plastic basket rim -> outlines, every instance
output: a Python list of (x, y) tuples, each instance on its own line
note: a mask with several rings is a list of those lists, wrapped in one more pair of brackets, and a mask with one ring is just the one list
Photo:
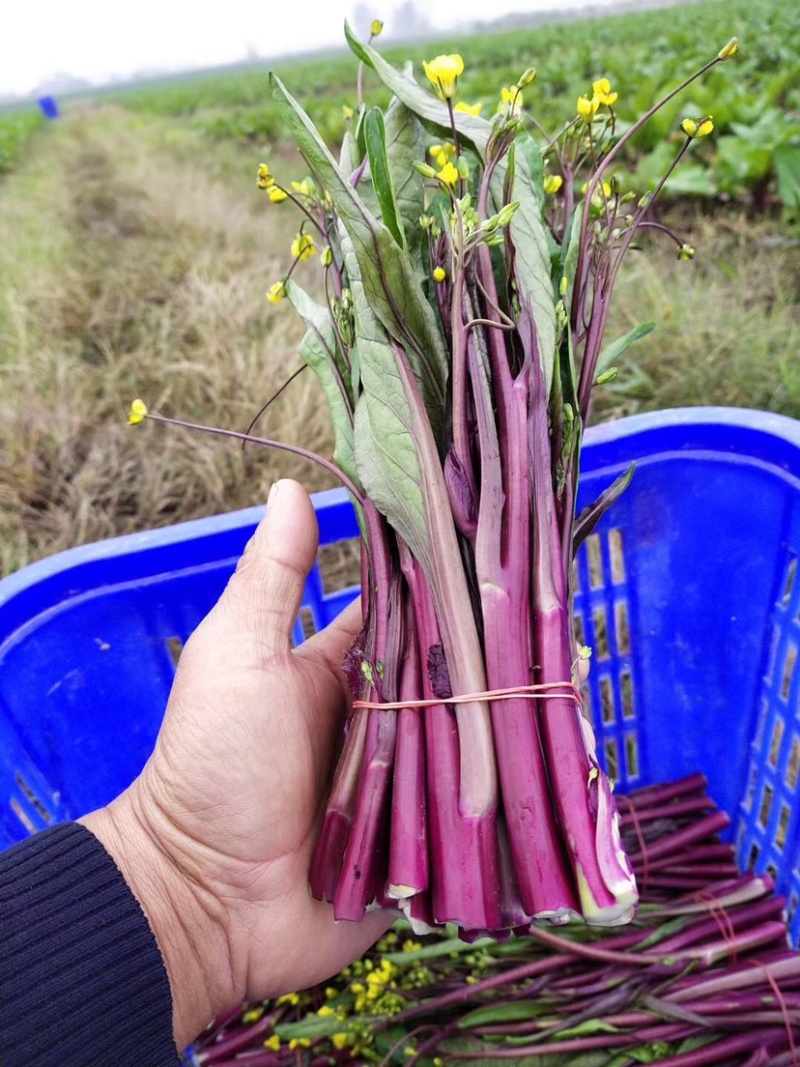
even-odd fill
[[(159, 546), (173, 545), (212, 532), (226, 532), (250, 525), (255, 526), (264, 514), (265, 504), (253, 506), (96, 541), (64, 550), (27, 565), (0, 579), (0, 608), (19, 594), (39, 582), (93, 560), (112, 558), (122, 552), (133, 554), (151, 549), (156, 542)], [(779, 437), (800, 449), (800, 421), (787, 416), (755, 409), (718, 406), (698, 406), (666, 409), (629, 416), (590, 427), (585, 433), (585, 444), (599, 446), (612, 444), (630, 437), (661, 430), (669, 430), (684, 426), (722, 426), (759, 432)], [(315, 509), (348, 500), (345, 488), (335, 488), (311, 494)]]

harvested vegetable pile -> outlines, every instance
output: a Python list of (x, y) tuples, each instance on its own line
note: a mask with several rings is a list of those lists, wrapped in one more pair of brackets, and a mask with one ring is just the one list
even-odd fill
[(635, 921), (627, 928), (604, 932), (573, 924), (558, 931), (534, 926), (529, 935), (502, 943), (483, 939), (471, 945), (439, 934), (414, 939), (401, 923), (369, 954), (326, 985), (258, 1005), (249, 1005), (215, 1021), (197, 1043), (193, 1063), (210, 1067), (323, 1067), (361, 1063), (420, 1064), (425, 1067), (503, 1060), (547, 1067), (722, 1067), (794, 1067), (800, 1060), (800, 955), (788, 950), (782, 897), (775, 895), (770, 877), (738, 874), (732, 847), (718, 838), (728, 819), (706, 795), (704, 777), (697, 775), (667, 785), (651, 787), (621, 798), (622, 835), (643, 895)]

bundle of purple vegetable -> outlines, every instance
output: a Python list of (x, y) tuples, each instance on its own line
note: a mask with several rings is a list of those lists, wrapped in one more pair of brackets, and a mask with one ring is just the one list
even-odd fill
[(732, 847), (718, 838), (728, 821), (707, 796), (701, 775), (644, 790), (620, 800), (622, 836), (641, 887), (642, 901), (631, 926), (604, 932), (575, 924), (556, 931), (535, 927), (529, 936), (500, 943), (486, 939), (471, 945), (442, 933), (415, 940), (398, 925), (369, 955), (323, 986), (238, 1010), (216, 1021), (195, 1046), (194, 1062), (203, 1067), (292, 1067), (301, 1062), (317, 1067), (363, 1063), (439, 1065), (503, 1060), (547, 1067), (627, 1067), (643, 1063), (664, 1067), (794, 1067), (800, 1034), (800, 956), (788, 950), (783, 898), (774, 895), (769, 876), (738, 875)]
[[(312, 891), (333, 904), (336, 918), (358, 920), (372, 905), (399, 905), (417, 928), (453, 922), (469, 934), (518, 930), (544, 918), (558, 925), (576, 916), (602, 926), (630, 921), (637, 901), (636, 882), (620, 841), (618, 812), (580, 705), (577, 645), (572, 626), (571, 560), (577, 546), (626, 485), (630, 471), (583, 514), (574, 516), (580, 441), (594, 386), (613, 373), (608, 364), (642, 333), (638, 329), (601, 350), (610, 297), (621, 260), (648, 218), (652, 196), (636, 204), (616, 191), (612, 165), (623, 144), (661, 105), (710, 67), (736, 53), (735, 40), (621, 136), (617, 133), (611, 84), (599, 77), (563, 130), (550, 139), (523, 113), (523, 94), (535, 100), (533, 68), (506, 90), (491, 122), (455, 101), (461, 56), (440, 56), (424, 65), (431, 92), (347, 33), (349, 45), (395, 95), (386, 113), (359, 103), (337, 163), (311, 122), (275, 76), (271, 87), (312, 177), (284, 189), (263, 165), (258, 179), (274, 201), (292, 196), (305, 214), (294, 248), (296, 265), (322, 244), (328, 301), (317, 305), (289, 275), (271, 289), (273, 300), (285, 295), (308, 323), (301, 353), (325, 386), (336, 434), (335, 462), (358, 510), (363, 539), (363, 631), (346, 664), (355, 701), (312, 870)], [(673, 165), (714, 125), (708, 116), (688, 120)]]
[[(335, 432), (334, 460), (315, 457), (349, 489), (361, 524), (363, 629), (345, 664), (355, 699), (311, 872), (312, 892), (333, 905), (337, 919), (359, 920), (372, 905), (400, 907), (417, 930), (453, 922), (469, 937), (525, 929), (535, 920), (562, 924), (576, 917), (604, 927), (631, 920), (638, 900), (635, 877), (621, 844), (617, 809), (580, 701), (580, 649), (572, 625), (572, 559), (576, 549), (629, 483), (630, 470), (576, 516), (580, 444), (594, 388), (615, 375), (614, 361), (653, 325), (645, 323), (603, 348), (611, 294), (624, 256), (646, 228), (676, 242), (679, 258), (693, 251), (650, 214), (653, 199), (694, 141), (714, 129), (709, 115), (683, 120), (673, 162), (652, 193), (639, 200), (618, 190), (613, 168), (623, 146), (663, 105), (713, 66), (737, 54), (736, 39), (622, 132), (614, 114), (617, 92), (600, 76), (561, 130), (549, 137), (522, 103), (536, 104), (536, 71), (531, 67), (502, 96), (491, 121), (456, 97), (462, 57), (442, 55), (424, 65), (428, 89), (346, 33), (360, 62), (358, 103), (337, 162), (301, 108), (274, 75), (271, 89), (312, 176), (282, 185), (263, 163), (257, 181), (273, 203), (294, 201), (304, 220), (292, 245), (292, 268), (267, 293), (272, 302), (288, 299), (308, 325), (300, 355), (322, 382)], [(295, 268), (321, 251), (326, 300), (319, 304), (297, 284)], [(360, 92), (367, 65), (394, 95), (386, 112), (364, 106)], [(130, 420), (140, 422), (147, 410), (137, 401)], [(300, 446), (251, 438), (308, 455)]]

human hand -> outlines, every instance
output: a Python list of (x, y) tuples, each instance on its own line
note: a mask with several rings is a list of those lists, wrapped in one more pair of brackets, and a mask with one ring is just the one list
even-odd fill
[(183, 1049), (216, 1013), (243, 1000), (268, 998), (322, 981), (362, 954), (388, 927), (392, 919), (385, 911), (368, 914), (361, 923), (334, 922), (330, 906), (313, 900), (308, 889), (309, 866), (347, 697), (340, 661), (360, 626), (360, 612), (355, 604), (332, 625), (294, 650), (289, 638), (317, 545), (317, 526), (311, 502), (299, 484), (281, 480), (272, 491), (267, 518), (260, 524), (222, 597), (185, 646), (154, 753), (135, 783), (110, 805), (81, 820), (110, 852), (146, 913), (164, 958), (172, 990), (175, 1045)]

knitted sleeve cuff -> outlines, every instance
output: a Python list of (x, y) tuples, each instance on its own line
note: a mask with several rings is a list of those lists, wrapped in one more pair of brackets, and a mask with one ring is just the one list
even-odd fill
[(57, 825), (0, 854), (0, 1062), (6, 1067), (174, 1067), (179, 1063), (172, 1037), (172, 1002), (166, 970), (148, 921), (114, 862), (99, 841), (82, 824)]

